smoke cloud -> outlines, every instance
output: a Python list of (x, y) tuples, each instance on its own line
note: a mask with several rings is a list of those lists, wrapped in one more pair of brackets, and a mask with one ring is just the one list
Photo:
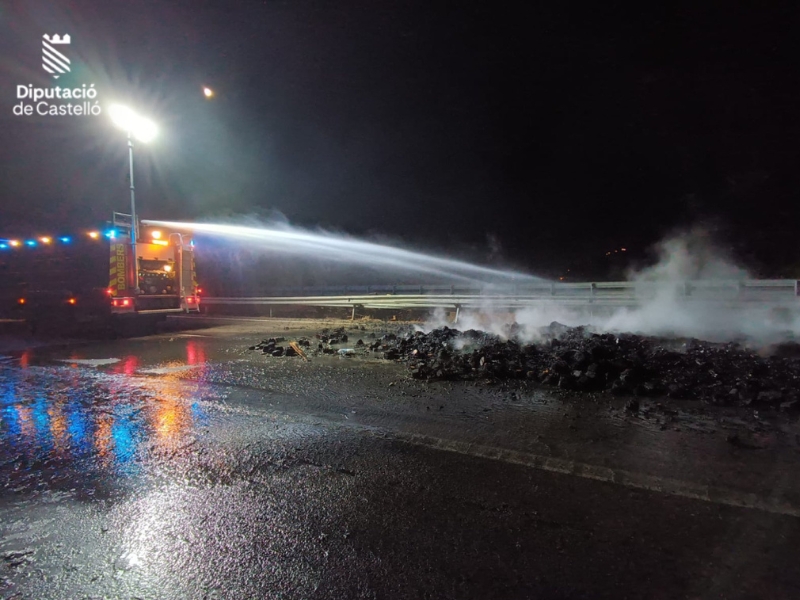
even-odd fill
[[(585, 325), (595, 332), (631, 333), (670, 337), (691, 337), (714, 341), (743, 341), (756, 345), (768, 345), (796, 337), (800, 331), (800, 318), (792, 311), (780, 306), (778, 302), (768, 300), (747, 304), (736, 301), (735, 291), (740, 282), (751, 278), (750, 274), (715, 244), (708, 233), (701, 228), (695, 228), (660, 242), (656, 247), (657, 260), (654, 265), (628, 273), (628, 281), (635, 284), (640, 300), (636, 308), (570, 307), (554, 302), (510, 312), (499, 310), (489, 304), (481, 308), (459, 314), (458, 329), (481, 329), (505, 337), (510, 323), (515, 323), (521, 328), (523, 340), (536, 341), (540, 328), (556, 321), (571, 326)], [(716, 298), (687, 296), (685, 284), (717, 282)], [(434, 314), (426, 326), (452, 325), (442, 311)], [(719, 301), (726, 293), (730, 301)]]

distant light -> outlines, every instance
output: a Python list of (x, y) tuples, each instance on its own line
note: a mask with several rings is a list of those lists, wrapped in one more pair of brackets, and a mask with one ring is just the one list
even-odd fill
[(26, 240), (25, 244), (29, 246), (33, 247), (37, 245), (37, 242), (34, 240)]
[(60, 237), (59, 240), (63, 243), (69, 243), (71, 240), (71, 238), (67, 236), (63, 236), (65, 237)]
[(203, 90), (204, 95), (206, 98), (210, 98), (214, 96), (214, 92), (211, 88), (207, 87), (204, 87)]
[(18, 304), (23, 305), (26, 303), (26, 299), (24, 298), (19, 298), (18, 300)]
[(118, 104), (113, 104), (108, 108), (108, 112), (114, 124), (119, 128), (128, 133), (142, 142), (148, 142), (155, 138), (158, 132), (157, 127), (154, 122), (138, 115), (129, 108)]
[(190, 241), (190, 246), (193, 247), (195, 246), (195, 241), (193, 240)]
[(88, 233), (89, 237), (93, 239), (97, 239), (100, 237), (100, 233), (96, 231), (92, 231)]
[(126, 298), (122, 300), (122, 305), (124, 306), (128, 306), (130, 303), (129, 299), (127, 298)]
[(168, 265), (164, 265), (164, 271), (169, 273), (170, 271), (171, 273), (172, 269), (171, 265), (167, 264)]
[(48, 244), (53, 240), (49, 237), (45, 236), (46, 237), (41, 237), (39, 241), (40, 241), (43, 243)]
[(21, 243), (17, 240), (12, 240), (8, 243), (13, 247), (19, 247)]
[(151, 232), (151, 234), (152, 238), (157, 239), (161, 239), (162, 235), (161, 231), (155, 230)]
[(623, 252), (627, 251), (626, 250), (626, 248), (621, 248), (620, 250)]
[(74, 298), (69, 298), (68, 301), (69, 304), (74, 305), (76, 304), (76, 299)]

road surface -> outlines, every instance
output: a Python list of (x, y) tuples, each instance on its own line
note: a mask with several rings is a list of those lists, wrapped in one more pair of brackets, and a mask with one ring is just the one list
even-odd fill
[[(0, 360), (0, 593), (11, 598), (800, 598), (800, 578), (795, 557), (800, 541), (800, 495), (796, 475), (800, 449), (795, 419), (750, 411), (710, 412), (704, 407), (651, 402), (635, 413), (624, 409), (625, 400), (595, 396), (561, 397), (539, 388), (518, 385), (428, 384), (410, 380), (401, 365), (377, 359), (269, 358), (246, 349), (270, 334), (292, 337), (319, 327), (309, 323), (250, 320), (129, 340), (60, 344), (5, 339)], [(368, 330), (351, 330), (351, 339), (370, 335)]]

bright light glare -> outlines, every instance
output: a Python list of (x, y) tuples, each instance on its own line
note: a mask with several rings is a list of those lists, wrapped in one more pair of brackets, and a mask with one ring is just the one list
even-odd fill
[(16, 247), (20, 246), (20, 242), (17, 240), (12, 240), (8, 243), (13, 247)]
[(114, 124), (119, 128), (127, 132), (141, 142), (148, 142), (155, 138), (158, 132), (157, 127), (154, 122), (138, 115), (133, 111), (127, 107), (117, 104), (113, 104), (108, 108), (108, 112)]
[(206, 98), (210, 98), (214, 96), (214, 91), (208, 87), (203, 87), (203, 92)]
[(59, 238), (62, 243), (69, 243), (71, 240), (71, 238), (67, 236), (65, 236), (60, 238)]
[(9, 247), (8, 244), (4, 243), (0, 243), (0, 249), (7, 249)]
[(40, 240), (42, 243), (49, 244), (51, 241), (51, 239), (52, 238), (44, 236), (46, 237), (41, 237)]
[(98, 239), (100, 235), (99, 232), (95, 231), (93, 231), (88, 233), (89, 237), (93, 239)]
[(34, 240), (28, 240), (24, 243), (27, 245), (32, 247), (37, 245), (37, 242)]
[(169, 266), (168, 264), (164, 266), (164, 271), (167, 272), (171, 272), (172, 268), (170, 264)]
[(152, 238), (157, 239), (161, 239), (162, 235), (161, 231), (159, 231), (155, 230), (157, 231), (152, 231), (151, 234)]

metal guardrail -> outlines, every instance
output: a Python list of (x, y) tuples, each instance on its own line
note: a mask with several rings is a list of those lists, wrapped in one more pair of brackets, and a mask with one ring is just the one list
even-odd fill
[(746, 304), (755, 303), (800, 307), (800, 280), (768, 280), (712, 281), (701, 280), (677, 282), (598, 282), (576, 283), (542, 283), (513, 286), (469, 287), (463, 286), (349, 286), (318, 288), (300, 288), (305, 294), (256, 297), (209, 297), (202, 300), (204, 305), (252, 305), (387, 308), (478, 308), (484, 306), (503, 308), (520, 308), (541, 305), (559, 305), (632, 306), (661, 297), (688, 302), (713, 302), (729, 304)]

